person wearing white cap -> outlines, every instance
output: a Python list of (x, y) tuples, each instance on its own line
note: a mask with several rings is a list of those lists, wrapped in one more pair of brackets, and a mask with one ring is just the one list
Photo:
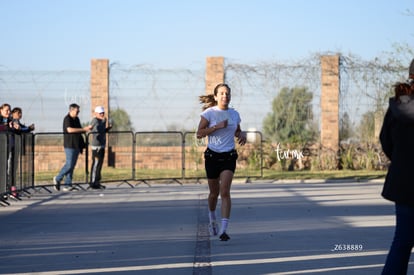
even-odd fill
[(95, 116), (91, 122), (92, 128), (92, 139), (91, 143), (92, 153), (92, 161), (90, 177), (90, 187), (93, 189), (102, 189), (106, 187), (100, 184), (101, 179), (101, 171), (105, 155), (106, 137), (106, 133), (113, 127), (110, 125), (106, 126), (107, 122), (106, 123), (105, 112), (104, 107), (98, 105), (95, 109)]

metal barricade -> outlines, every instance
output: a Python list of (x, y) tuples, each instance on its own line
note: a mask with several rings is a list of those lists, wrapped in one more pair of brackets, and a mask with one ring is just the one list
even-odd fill
[(235, 177), (240, 178), (246, 178), (248, 182), (252, 178), (258, 178), (263, 177), (263, 144), (262, 133), (258, 131), (244, 131), (247, 137), (247, 141), (244, 146), (240, 146), (236, 143), (236, 148), (238, 152), (238, 157), (236, 170)]
[(3, 196), (7, 191), (7, 170), (8, 150), (8, 134), (6, 133), (0, 133), (0, 194), (3, 198)]
[[(34, 136), (34, 155), (35, 161), (34, 176), (35, 186), (53, 186), (53, 177), (57, 175), (59, 171), (63, 166), (65, 162), (65, 156), (63, 144), (63, 132), (46, 132), (44, 133), (36, 133)], [(84, 178), (84, 173), (79, 173), (84, 166), (84, 160), (81, 155), (78, 160), (77, 167), (81, 169), (75, 169), (74, 178), (73, 176), (74, 181), (82, 181)]]
[(204, 156), (203, 154), (206, 148), (207, 144), (207, 138), (197, 139), (195, 132), (185, 132), (184, 135), (184, 144), (183, 148), (184, 154), (184, 177), (188, 179), (193, 178), (199, 179), (201, 178), (205, 178), (206, 176), (204, 165)]
[(19, 194), (23, 191), (28, 193), (27, 189), (32, 188), (34, 183), (34, 166), (33, 143), (33, 134), (29, 133), (14, 133), (4, 132), (0, 134), (0, 193), (2, 202), (6, 202), (5, 199), (10, 195), (19, 200)]
[(14, 180), (14, 184), (18, 191), (29, 189), (34, 187), (34, 135), (31, 133), (24, 133), (20, 134), (14, 134), (14, 148), (13, 157), (13, 166), (14, 174), (13, 176)]
[[(136, 132), (126, 131), (114, 132), (107, 132), (107, 145), (105, 149), (105, 160), (101, 170), (102, 176), (101, 182), (116, 182), (125, 183), (134, 188), (133, 181), (147, 183), (154, 180), (171, 180), (181, 184), (180, 180), (205, 178), (204, 161), (203, 153), (206, 147), (206, 139), (196, 139), (194, 132)], [(37, 133), (33, 136), (26, 136), (20, 141), (23, 145), (18, 153), (21, 157), (20, 169), (17, 178), (21, 184), (21, 188), (27, 188), (26, 184), (42, 187), (53, 186), (53, 177), (57, 175), (65, 162), (65, 155), (63, 145), (63, 132), (53, 132), (51, 133)], [(236, 147), (239, 155), (235, 177), (240, 178), (257, 178), (263, 176), (263, 165), (262, 136), (260, 132), (247, 132), (247, 145)], [(73, 177), (73, 184), (89, 184), (92, 159), (92, 148), (90, 143), (93, 133), (87, 133), (86, 138), (87, 149), (79, 157)], [(2, 141), (0, 150), (4, 151), (0, 158), (0, 169), (7, 170), (7, 135), (2, 135)], [(32, 157), (30, 161), (28, 152), (32, 149)], [(0, 188), (7, 189), (1, 181)], [(34, 176), (30, 182), (30, 174)], [(0, 177), (4, 178), (5, 172)]]
[[(235, 145), (239, 156), (237, 161), (235, 174), (234, 177), (241, 178), (246, 178), (246, 179), (262, 177), (263, 175), (263, 168), (262, 170), (263, 162), (262, 137), (261, 132), (255, 131), (246, 131), (247, 141), (244, 146)], [(207, 138), (197, 139), (195, 132), (186, 132), (184, 135), (184, 144), (183, 148), (184, 158), (185, 159), (183, 171), (185, 171), (184, 178), (194, 178), (199, 179), (205, 177), (204, 162), (204, 157), (203, 153), (207, 146)]]
[[(110, 182), (117, 181), (128, 184), (132, 186), (130, 182), (135, 180), (134, 179), (135, 145), (134, 134), (130, 131), (111, 131), (107, 133), (107, 145), (105, 148), (104, 164), (101, 171), (102, 177), (101, 182)], [(85, 167), (85, 182), (90, 184), (90, 174), (93, 169), (89, 169), (92, 163), (92, 148), (91, 143), (93, 136), (97, 132), (90, 132), (87, 136), (86, 164)]]
[(135, 149), (136, 153), (135, 164), (135, 180), (153, 180), (170, 179), (179, 182), (178, 180), (183, 178), (183, 153), (182, 149), (183, 145), (183, 133), (171, 131), (169, 132), (139, 132), (135, 133), (136, 144)]

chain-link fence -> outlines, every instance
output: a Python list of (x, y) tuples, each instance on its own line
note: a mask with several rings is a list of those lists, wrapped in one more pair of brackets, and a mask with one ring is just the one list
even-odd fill
[[(204, 70), (160, 70), (145, 66), (123, 67), (118, 64), (110, 66), (110, 102), (111, 108), (118, 108), (126, 110), (133, 123), (134, 130), (154, 131), (177, 130), (191, 131), (197, 127), (201, 106), (198, 102), (198, 96), (205, 93)], [(225, 66), (225, 80), (232, 89), (232, 97), (231, 106), (235, 108), (240, 112), (242, 120), (242, 128), (245, 129), (261, 131), (264, 117), (272, 110), (272, 100), (283, 87), (305, 87), (313, 93), (312, 106), (313, 112), (310, 116), (317, 118), (320, 111), (319, 107), (320, 95), (320, 67), (317, 60), (312, 60), (300, 66), (274, 63), (254, 65), (237, 64), (228, 61)]]
[(391, 65), (378, 60), (370, 61), (362, 61), (349, 58), (342, 56), (340, 60), (340, 114), (339, 112), (341, 133), (340, 137), (342, 141), (350, 141), (355, 140), (365, 142), (378, 142), (378, 131), (381, 126), (383, 117), (388, 104), (389, 97), (394, 96), (392, 86), (397, 82), (406, 80), (408, 76), (408, 61), (406, 68), (399, 65)]
[(133, 131), (175, 131), (194, 130), (197, 126), (201, 110), (197, 100), (197, 96), (203, 94), (205, 84), (204, 79), (204, 69), (189, 70), (181, 69), (170, 70), (162, 69), (155, 69), (148, 66), (139, 66), (127, 67), (116, 64), (110, 65), (110, 105), (112, 110), (119, 109), (125, 110), (132, 122)]
[[(110, 110), (121, 109), (127, 112), (134, 131), (193, 131), (197, 127), (201, 108), (197, 97), (205, 93), (205, 69), (159, 69), (147, 65), (127, 66), (120, 64), (110, 64)], [(231, 105), (241, 113), (243, 129), (262, 131), (264, 118), (272, 111), (272, 101), (284, 87), (304, 87), (312, 93), (311, 110), (306, 120), (312, 120), (317, 128), (320, 124), (320, 101), (321, 81), (320, 56), (313, 56), (300, 61), (279, 63), (275, 62), (252, 64), (239, 64), (227, 59), (225, 65), (225, 79), (232, 89), (232, 100)], [(61, 131), (62, 121), (67, 112), (69, 103), (76, 102), (81, 106), (80, 120), (85, 123), (91, 120), (92, 113), (90, 103), (90, 74), (86, 71), (66, 71), (0, 71), (0, 102), (6, 102), (15, 107), (21, 107), (23, 111), (22, 121), (27, 124), (35, 123), (37, 132), (48, 132)], [(406, 77), (406, 69), (378, 61), (366, 61), (340, 56), (340, 109), (339, 114), (342, 130), (346, 130), (341, 135), (342, 140), (361, 138), (361, 128), (374, 112), (385, 109), (392, 84)]]
[[(205, 93), (205, 68), (179, 69), (164, 69), (145, 65), (127, 66), (113, 62), (109, 69), (109, 116), (116, 110), (123, 110), (127, 115), (132, 129), (126, 129), (137, 133), (174, 131), (183, 133), (195, 131), (202, 110), (197, 97)], [(304, 89), (311, 94), (311, 99), (307, 103), (310, 107), (305, 116), (297, 116), (293, 113), (287, 114), (296, 122), (305, 122), (316, 129), (312, 142), (318, 142), (320, 129), (321, 73), (320, 55), (315, 55), (299, 61), (283, 62), (265, 62), (254, 64), (240, 64), (226, 59), (225, 66), (225, 80), (232, 89), (232, 97), (231, 106), (240, 112), (242, 121), (241, 126), (243, 130), (257, 131), (263, 134), (264, 141), (270, 138), (264, 130), (265, 118), (274, 112), (273, 100), (280, 95), (282, 90), (299, 88)], [(340, 56), (340, 98), (339, 105), (340, 138), (341, 144), (362, 143), (377, 144), (373, 154), (379, 155), (378, 132), (389, 96), (392, 95), (392, 85), (397, 81), (404, 81), (407, 76), (407, 66), (400, 66), (401, 62), (389, 62), (382, 60), (364, 61), (359, 58)], [(23, 108), (23, 123), (28, 124), (35, 123), (37, 133), (46, 132), (62, 132), (62, 119), (66, 115), (69, 103), (76, 102), (81, 106), (80, 118), (82, 123), (88, 123), (92, 117), (90, 94), (90, 72), (84, 71), (0, 71), (0, 101)], [(296, 112), (299, 108), (287, 108), (288, 112)], [(177, 162), (188, 161), (181, 159), (177, 156)], [(295, 101), (284, 103), (294, 105)], [(351, 165), (346, 167), (366, 167)], [(107, 156), (111, 156), (110, 149)]]
[(89, 121), (91, 116), (90, 97), (90, 73), (87, 71), (5, 71), (0, 70), (0, 104), (5, 103), (10, 104), (12, 108), (17, 107), (22, 108), (23, 114), (21, 122), (27, 125), (34, 123), (36, 132), (58, 132), (62, 131), (62, 122), (65, 115), (67, 114), (69, 105), (74, 102), (78, 103), (82, 107), (79, 116), (82, 122)]

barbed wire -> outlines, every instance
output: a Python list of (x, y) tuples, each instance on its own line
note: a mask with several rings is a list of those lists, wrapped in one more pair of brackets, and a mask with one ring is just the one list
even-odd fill
[[(129, 115), (135, 131), (193, 130), (197, 127), (201, 106), (198, 101), (198, 96), (205, 93), (205, 68), (188, 69), (184, 68), (170, 69), (156, 68), (148, 64), (124, 65), (120, 63), (111, 63), (109, 68), (110, 74), (110, 109), (123, 108)], [(256, 64), (242, 64), (226, 59), (225, 66), (225, 79), (232, 89), (232, 100), (231, 105), (241, 113), (243, 129), (261, 130), (265, 116), (272, 111), (272, 101), (283, 88), (304, 87), (313, 94), (312, 111), (307, 118), (312, 119), (318, 124), (320, 115), (321, 69), (320, 62), (321, 54), (315, 54), (297, 61), (283, 62), (278, 61), (260, 62)], [(37, 131), (60, 131), (62, 120), (70, 103), (75, 102), (81, 105), (81, 121), (89, 121), (91, 116), (90, 101), (90, 73), (86, 71), (22, 71), (0, 70), (0, 99), (2, 103), (6, 102), (23, 108), (24, 112), (23, 120), (29, 123), (35, 122)], [(381, 109), (385, 109), (392, 84), (406, 79), (408, 63), (401, 59), (410, 56), (402, 53), (367, 61), (352, 55), (340, 55), (340, 120), (346, 113), (354, 125), (358, 125), (364, 113)]]

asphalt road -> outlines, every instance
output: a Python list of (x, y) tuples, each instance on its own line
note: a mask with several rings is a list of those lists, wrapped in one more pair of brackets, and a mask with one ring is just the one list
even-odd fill
[[(43, 189), (31, 190), (31, 197), (24, 196), (18, 201), (9, 199), (12, 205), (0, 208), (0, 274), (123, 274), (233, 274), (380, 274), (392, 238), (394, 227), (394, 205), (380, 197), (382, 182), (332, 182), (314, 181), (300, 182), (256, 181), (251, 183), (234, 183), (232, 187), (232, 213), (228, 232), (232, 240), (223, 243), (216, 237), (209, 237), (207, 228), (208, 216), (206, 199), (208, 191), (206, 183), (137, 185), (134, 189), (127, 185), (110, 184), (102, 191), (47, 192)], [(410, 272), (414, 275), (414, 265), (410, 263)]]

